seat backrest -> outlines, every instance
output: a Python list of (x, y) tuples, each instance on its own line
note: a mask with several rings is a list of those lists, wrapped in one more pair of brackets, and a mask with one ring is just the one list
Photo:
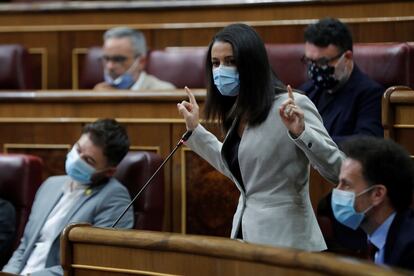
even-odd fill
[(155, 50), (150, 52), (148, 56), (147, 68), (147, 72), (159, 78), (159, 79), (173, 83), (178, 88), (183, 88), (187, 86), (190, 88), (206, 88), (205, 75), (205, 62), (207, 47), (170, 47), (163, 50)]
[(0, 45), (0, 90), (24, 90), (33, 89), (33, 84), (32, 80), (30, 60), (29, 55), (27, 51), (23, 46), (16, 44), (9, 44), (5, 45)]
[(270, 64), (274, 72), (278, 77), (285, 85), (290, 84), (293, 88), (297, 88), (307, 80), (306, 66), (301, 62), (301, 58), (304, 54), (304, 43), (292, 43), (290, 44), (265, 44)]
[(101, 47), (92, 47), (88, 49), (88, 50), (84, 58), (81, 68), (79, 78), (79, 89), (93, 89), (96, 84), (104, 81), (103, 73), (104, 73), (103, 69), (102, 58), (103, 52)]
[[(354, 48), (354, 60), (361, 70), (386, 88), (395, 85), (402, 85), (413, 86), (414, 80), (414, 43), (355, 43)], [(206, 47), (168, 47), (163, 50), (155, 50), (148, 53), (147, 72), (156, 76), (161, 79), (173, 83), (178, 89), (187, 86), (194, 88), (202, 88), (206, 87), (205, 74)], [(290, 44), (265, 44), (270, 64), (276, 74), (285, 84), (289, 84), (296, 88), (303, 84), (307, 79), (307, 67), (300, 61), (304, 53), (304, 43), (292, 43)], [(100, 59), (102, 52), (101, 47), (94, 47), (89, 50), (84, 62), (79, 88), (90, 89), (98, 82), (103, 81), (103, 71)]]
[(396, 85), (409, 85), (410, 79), (409, 47), (407, 43), (363, 43), (354, 45), (354, 58), (356, 63), (360, 68), (364, 72), (377, 82), (381, 84), (386, 88)]
[(0, 196), (12, 203), (16, 210), (16, 237), (12, 247), (15, 249), (18, 245), (28, 219), (36, 192), (42, 181), (43, 162), (39, 157), (23, 154), (0, 154)]
[[(164, 175), (162, 169), (142, 193), (138, 199), (134, 202), (135, 229), (141, 229), (159, 231), (163, 231), (164, 201)], [(155, 153), (143, 151), (130, 151), (118, 166), (115, 176), (121, 183), (127, 187), (132, 199), (145, 184), (162, 162), (161, 156)]]
[[(204, 67), (206, 51), (206, 47), (170, 47), (163, 50), (153, 50), (148, 53), (147, 57), (146, 72), (162, 80), (172, 83), (178, 88), (182, 88), (185, 86), (192, 88), (205, 88), (205, 71)], [(101, 47), (90, 47), (83, 61), (80, 72), (79, 81), (79, 88), (84, 89), (92, 89), (98, 83), (104, 81), (103, 74), (103, 67), (101, 59), (103, 53)]]
[(410, 66), (409, 71), (410, 72), (409, 77), (409, 84), (408, 86), (413, 89), (414, 89), (414, 42), (408, 42), (407, 44), (409, 48), (409, 62)]
[[(354, 46), (354, 58), (355, 62), (360, 68), (364, 72), (373, 79), (385, 87), (396, 85), (409, 85), (411, 76), (413, 71), (410, 70), (409, 47), (408, 43), (356, 43)], [(294, 87), (298, 87), (307, 80), (307, 68), (302, 64), (300, 60), (304, 53), (304, 43), (295, 43), (293, 44), (267, 44), (266, 47), (268, 54), (270, 63), (273, 69), (280, 79), (286, 84), (290, 84)]]

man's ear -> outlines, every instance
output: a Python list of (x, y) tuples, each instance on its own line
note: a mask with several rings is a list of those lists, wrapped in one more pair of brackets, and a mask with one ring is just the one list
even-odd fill
[(345, 50), (344, 56), (345, 54), (345, 58), (349, 60), (353, 60), (353, 52), (351, 50), (347, 50), (346, 52)]
[(143, 56), (139, 57), (138, 63), (138, 67), (140, 71), (141, 71), (145, 70), (147, 62), (147, 56), (145, 55), (141, 55)]
[(376, 206), (380, 204), (386, 200), (388, 193), (388, 191), (385, 185), (381, 184), (376, 184), (374, 189), (371, 195), (372, 201), (373, 199), (372, 203)]

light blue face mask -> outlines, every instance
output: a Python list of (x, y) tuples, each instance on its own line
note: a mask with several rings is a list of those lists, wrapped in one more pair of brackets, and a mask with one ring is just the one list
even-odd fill
[(213, 69), (213, 77), (214, 83), (219, 91), (223, 96), (238, 96), (240, 84), (239, 75), (237, 71), (237, 68), (235, 67), (221, 65), (218, 67)]
[(139, 58), (137, 58), (124, 74), (121, 75), (115, 79), (113, 79), (107, 71), (106, 69), (104, 72), (104, 76), (105, 82), (118, 89), (129, 89), (134, 85), (135, 81), (131, 73), (134, 67), (135, 69), (139, 60)]
[(81, 184), (91, 184), (91, 178), (92, 176), (96, 171), (97, 170), (83, 160), (80, 156), (74, 146), (72, 149), (67, 155), (65, 166), (66, 172), (72, 179)]
[(332, 210), (335, 217), (339, 222), (348, 227), (355, 230), (359, 227), (365, 216), (365, 215), (373, 206), (368, 207), (365, 211), (361, 212), (356, 212), (354, 205), (356, 197), (357, 197), (369, 191), (376, 186), (371, 186), (355, 196), (355, 192), (346, 191), (338, 189), (333, 189), (331, 201)]
[(130, 73), (127, 72), (120, 76), (115, 79), (114, 79), (106, 72), (105, 71), (104, 76), (105, 82), (109, 84), (115, 88), (120, 89), (128, 89), (132, 87), (135, 82), (135, 81)]

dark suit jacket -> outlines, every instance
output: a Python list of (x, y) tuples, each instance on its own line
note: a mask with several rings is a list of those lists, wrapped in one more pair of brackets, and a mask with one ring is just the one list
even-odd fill
[(410, 209), (406, 211), (401, 213), (397, 213), (390, 227), (387, 237), (385, 246), (384, 259), (385, 264), (399, 267), (407, 269), (414, 270), (414, 210)]
[(353, 135), (358, 135), (383, 136), (383, 130), (381, 122), (381, 101), (384, 91), (383, 87), (371, 79), (365, 74), (354, 63), (354, 67), (349, 79), (339, 90), (332, 94), (325, 93), (315, 88), (312, 81), (308, 81), (299, 88), (313, 101), (322, 117), (324, 125), (335, 142), (339, 144), (345, 139)]
[(9, 254), (8, 254), (13, 241), (15, 236), (16, 226), (16, 215), (14, 206), (10, 202), (0, 198), (0, 268), (8, 261)]

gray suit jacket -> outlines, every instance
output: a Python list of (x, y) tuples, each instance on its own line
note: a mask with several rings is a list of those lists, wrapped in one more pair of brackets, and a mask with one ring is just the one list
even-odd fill
[(344, 156), (329, 136), (314, 105), (306, 96), (295, 93), (296, 104), (304, 110), (305, 116), (305, 131), (296, 139), (291, 138), (279, 115), (279, 108), (283, 101), (287, 99), (287, 93), (275, 97), (274, 103), (266, 120), (260, 125), (253, 127), (246, 126), (239, 147), (238, 158), (245, 191), (241, 187), (237, 180), (232, 174), (222, 154), (222, 147), (226, 147), (226, 141), (230, 133), (237, 130), (232, 126), (223, 144), (212, 134), (206, 130), (200, 125), (196, 128), (186, 144), (218, 170), (231, 179), (241, 192), (237, 209), (234, 216), (231, 237), (236, 238), (241, 223), (243, 239), (249, 242), (301, 249), (312, 251), (320, 251), (326, 249), (326, 245), (319, 227), (310, 202), (308, 182), (309, 178), (309, 161), (327, 179), (336, 183)]
[[(92, 189), (91, 193), (84, 193), (76, 207), (69, 212), (58, 234), (55, 238), (47, 257), (45, 269), (31, 274), (33, 275), (64, 275), (60, 263), (60, 233), (67, 224), (78, 222), (87, 222), (100, 227), (110, 227), (130, 201), (130, 197), (126, 188), (115, 179), (111, 178), (108, 183), (97, 186)], [(55, 176), (47, 179), (38, 190), (34, 201), (29, 219), (19, 246), (7, 264), (2, 271), (17, 274), (21, 272), (29, 258), (41, 230), (48, 216), (63, 194), (62, 185), (71, 179), (67, 176)], [(132, 207), (118, 224), (118, 228), (133, 228), (133, 212)]]

